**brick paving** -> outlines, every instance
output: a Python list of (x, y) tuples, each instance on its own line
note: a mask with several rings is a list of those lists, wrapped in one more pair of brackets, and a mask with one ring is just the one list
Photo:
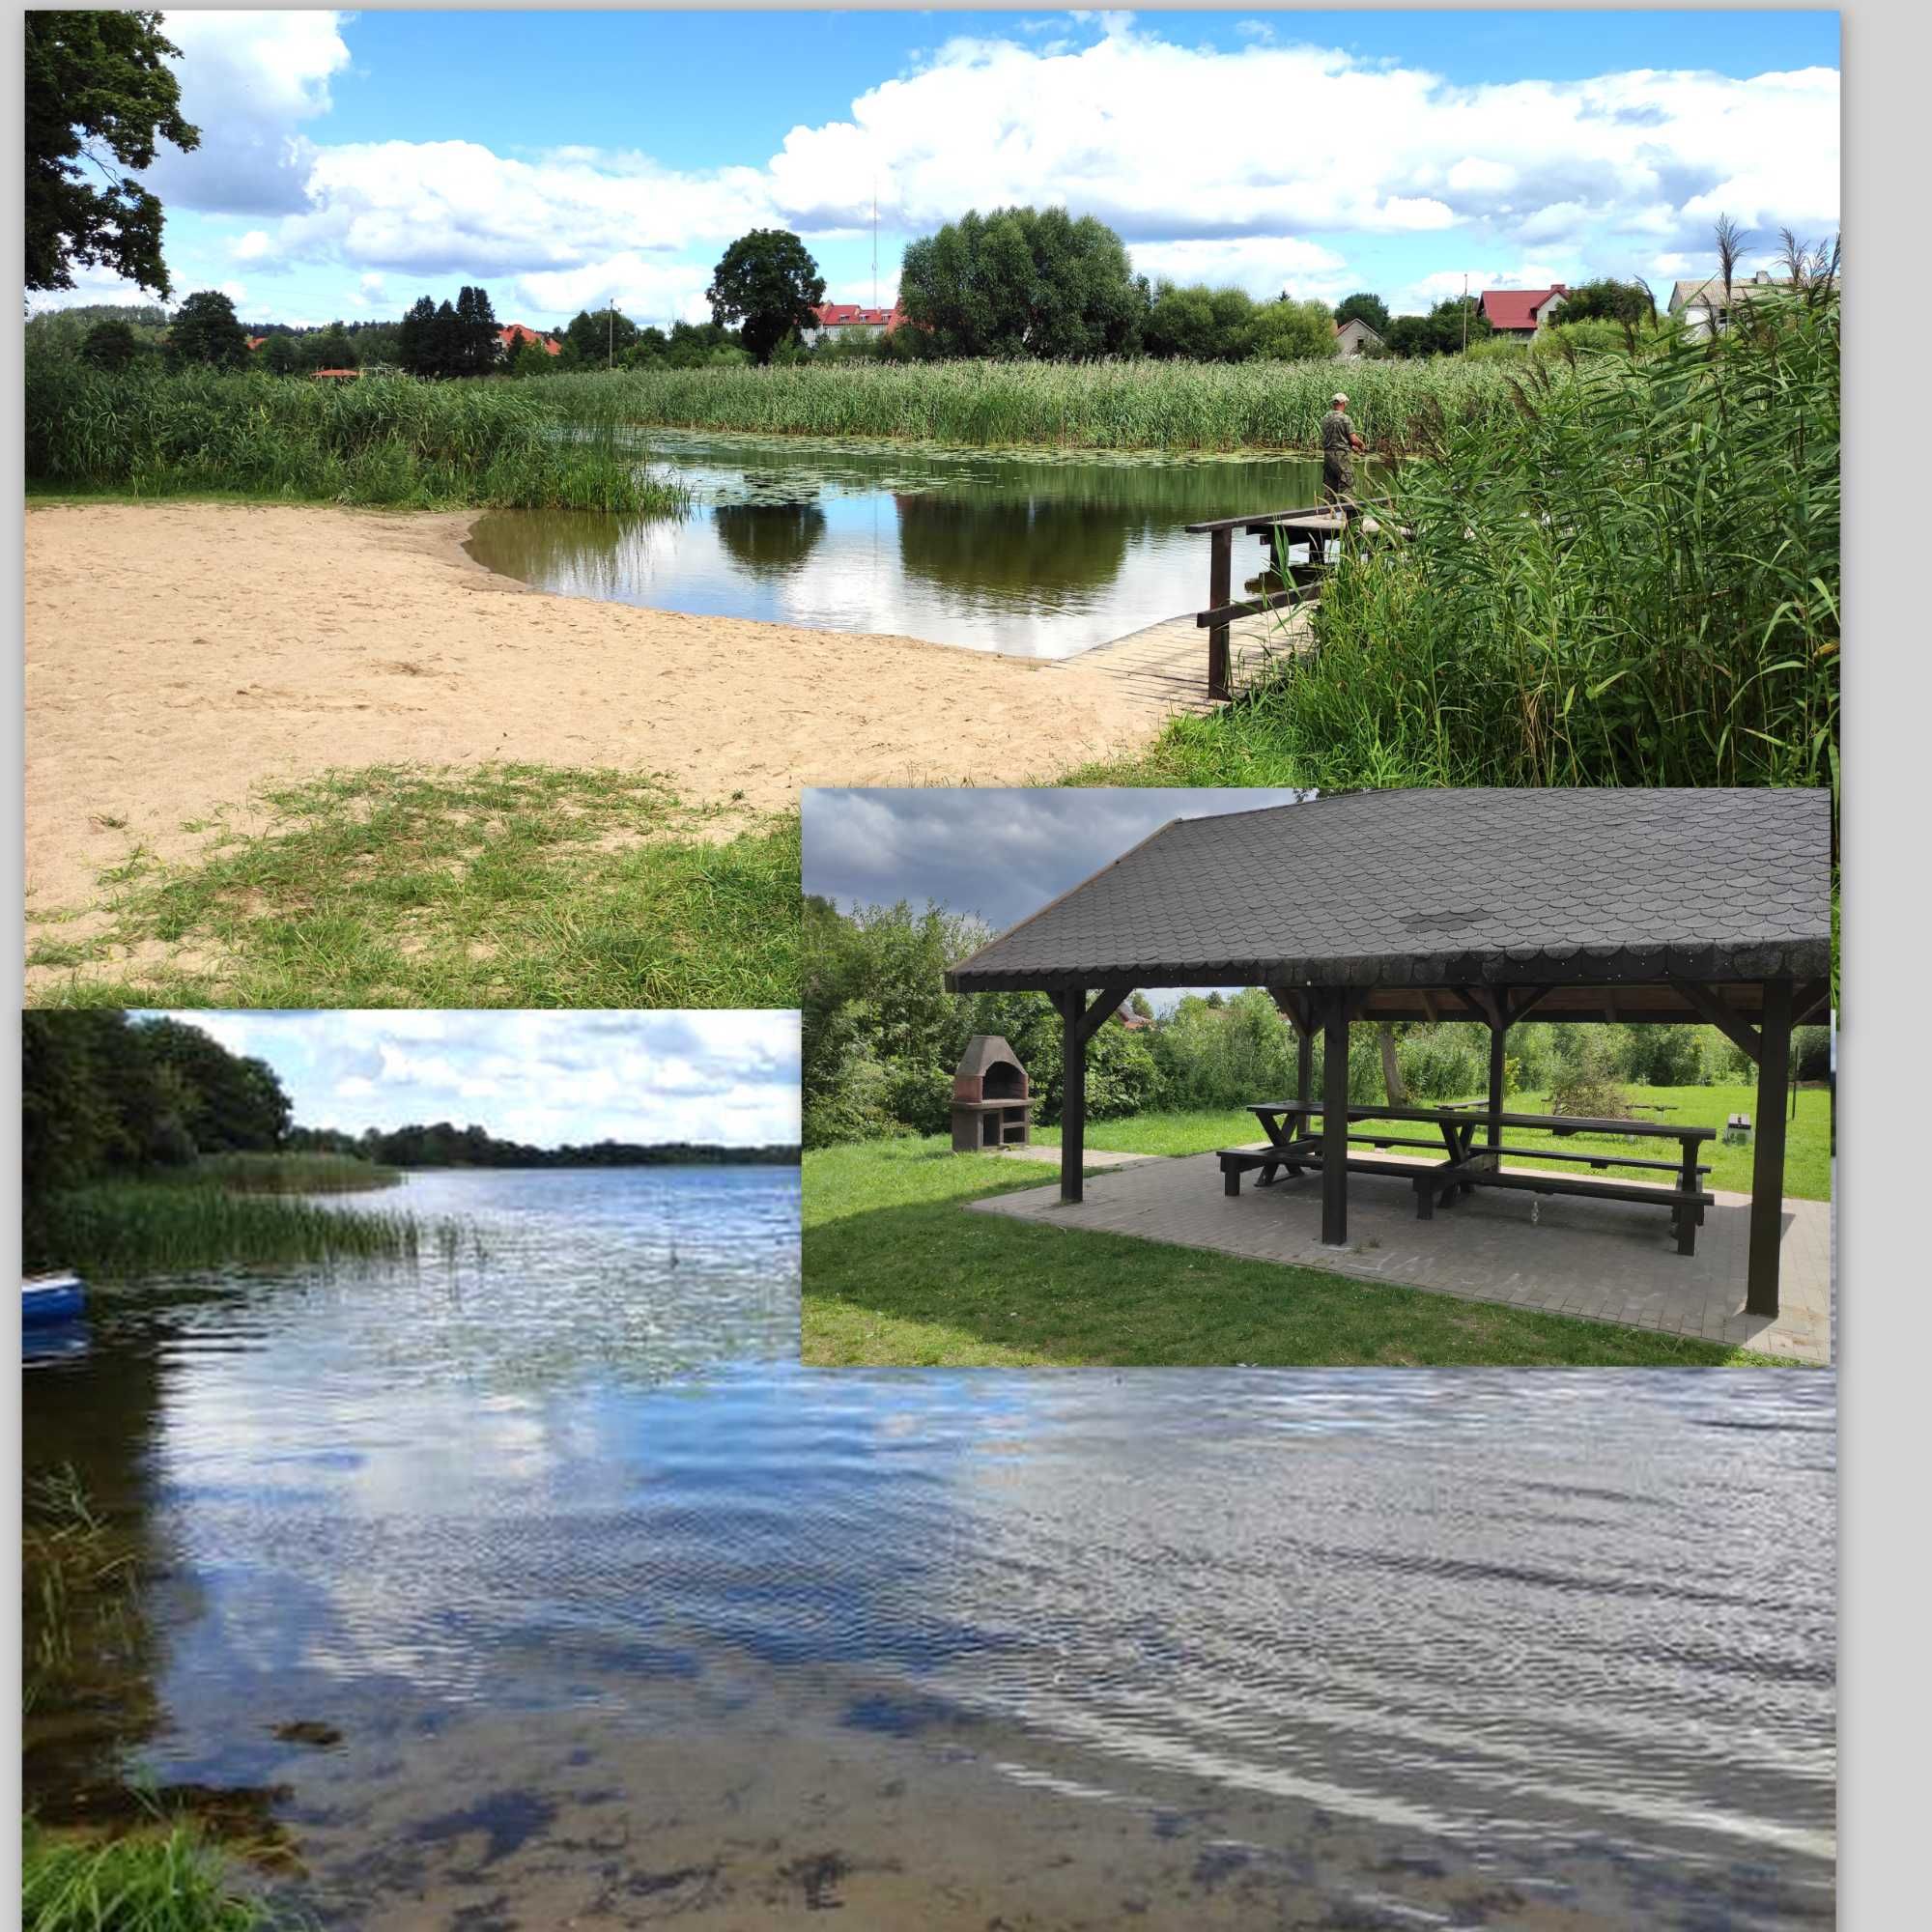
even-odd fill
[(1677, 1256), (1667, 1209), (1639, 1204), (1527, 1195), (1479, 1187), (1427, 1222), (1415, 1219), (1412, 1188), (1398, 1177), (1350, 1176), (1350, 1245), (1342, 1250), (1321, 1244), (1321, 1177), (1313, 1171), (1262, 1188), (1248, 1176), (1237, 1198), (1225, 1197), (1216, 1156), (1142, 1159), (1088, 1179), (1080, 1206), (1063, 1207), (1056, 1183), (970, 1203), (972, 1209), (1064, 1227), (1132, 1236), (1264, 1261), (1318, 1267), (1436, 1293), (1688, 1335), (1821, 1365), (1831, 1361), (1833, 1273), (1831, 1203), (1785, 1200), (1779, 1316), (1773, 1320), (1744, 1313), (1748, 1239), (1748, 1196), (1717, 1190), (1692, 1257)]

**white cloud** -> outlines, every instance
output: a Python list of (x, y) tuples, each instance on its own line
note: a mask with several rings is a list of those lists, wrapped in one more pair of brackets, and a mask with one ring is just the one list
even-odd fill
[(552, 317), (612, 298), (644, 317), (700, 316), (709, 265), (724, 242), (753, 225), (786, 225), (818, 240), (866, 232), (876, 181), (883, 221), (895, 236), (921, 234), (973, 207), (1051, 200), (1117, 227), (1145, 270), (1327, 295), (1366, 279), (1347, 259), (1369, 241), (1458, 235), (1456, 253), (1504, 260), (1528, 248), (1559, 256), (1577, 272), (1628, 272), (1636, 262), (1707, 251), (1710, 220), (1721, 211), (1752, 228), (1831, 234), (1838, 222), (1838, 74), (1828, 68), (1736, 78), (1699, 71), (1639, 71), (1565, 83), (1531, 79), (1466, 87), (1412, 68), (1259, 36), (1236, 51), (1179, 44), (1125, 14), (1062, 17), (1065, 39), (957, 37), (857, 96), (844, 119), (794, 128), (763, 164), (679, 172), (643, 154), (579, 144), (533, 156), (500, 154), (475, 140), (321, 143), (331, 77), (347, 64), (343, 14), (175, 14), (188, 110), (211, 130), (203, 152), (167, 160), (156, 183), (173, 206), (279, 217), (256, 223), (231, 244), (233, 260), (413, 277), (460, 275), (512, 282), (517, 304)]
[(186, 155), (164, 145), (146, 178), (167, 206), (234, 213), (300, 208), (314, 151), (298, 131), (299, 125), (325, 115), (330, 106), (329, 80), (349, 65), (350, 54), (340, 32), (349, 15), (330, 12), (170, 13), (164, 15), (163, 33), (178, 46), (183, 113), (201, 132), (200, 146)]

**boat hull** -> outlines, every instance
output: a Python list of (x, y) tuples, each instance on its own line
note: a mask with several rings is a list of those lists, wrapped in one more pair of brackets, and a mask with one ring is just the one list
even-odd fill
[(76, 1278), (65, 1278), (46, 1282), (22, 1285), (22, 1325), (43, 1325), (75, 1320), (83, 1313), (85, 1304), (85, 1286)]

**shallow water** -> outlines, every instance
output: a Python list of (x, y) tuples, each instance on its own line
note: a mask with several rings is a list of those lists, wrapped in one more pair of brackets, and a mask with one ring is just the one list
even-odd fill
[[(98, 1806), (104, 1748), (166, 1785), (255, 1791), (298, 1861), (272, 1880), (327, 1925), (396, 1926), (785, 1922), (836, 1905), (851, 1925), (1827, 1925), (1834, 1897), (1834, 1377), (1766, 1373), (1244, 1372), (812, 1374), (796, 1369), (796, 1174), (417, 1176), (410, 1204), (477, 1215), (486, 1261), (173, 1288), (162, 1300), (104, 1300), (80, 1353), (26, 1377), (27, 1466), (75, 1462), (140, 1554), (145, 1581), (105, 1725), (81, 1695), (29, 1719), (28, 1794), (53, 1813)], [(276, 1738), (288, 1722), (326, 1726), (321, 1744)]]
[[(1321, 466), (1308, 460), (992, 453), (785, 439), (766, 440), (663, 430), (649, 433), (652, 466), (693, 491), (694, 510), (679, 520), (548, 511), (495, 511), (478, 521), (466, 547), (482, 563), (546, 589), (699, 614), (721, 614), (833, 630), (893, 634), (1027, 656), (1059, 658), (1205, 606), (1208, 592), (1208, 541), (1185, 533), (1186, 523), (1317, 501)], [(1256, 540), (1237, 539), (1235, 568), (1242, 582), (1266, 562)]]

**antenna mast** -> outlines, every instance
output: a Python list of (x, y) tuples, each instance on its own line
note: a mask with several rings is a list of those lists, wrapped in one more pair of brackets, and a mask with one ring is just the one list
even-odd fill
[(872, 190), (872, 238), (871, 270), (872, 307), (876, 310), (878, 303), (878, 211), (876, 187), (876, 175), (874, 173)]

